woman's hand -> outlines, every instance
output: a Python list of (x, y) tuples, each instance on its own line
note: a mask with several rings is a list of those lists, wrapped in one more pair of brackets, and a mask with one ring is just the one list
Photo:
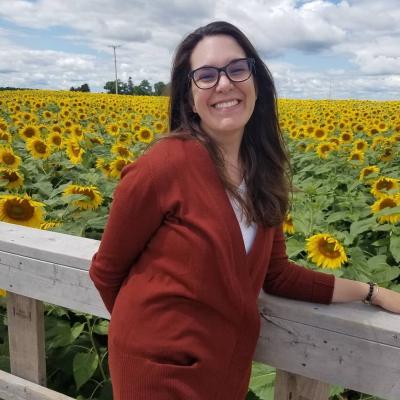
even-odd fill
[(400, 293), (385, 288), (379, 287), (379, 291), (372, 299), (372, 304), (377, 305), (388, 311), (395, 313), (400, 313)]

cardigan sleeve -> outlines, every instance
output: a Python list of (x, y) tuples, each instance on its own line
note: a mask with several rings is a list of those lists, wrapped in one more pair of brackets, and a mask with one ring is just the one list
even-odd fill
[(142, 156), (136, 161), (124, 168), (121, 175), (121, 180), (115, 189), (108, 220), (97, 252), (93, 257), (89, 272), (90, 277), (98, 290), (108, 311), (112, 312), (115, 299), (123, 282), (135, 262), (151, 237), (162, 223), (163, 217), (156, 190), (153, 175), (146, 156)]
[(332, 300), (335, 279), (334, 275), (313, 271), (289, 261), (286, 253), (285, 238), (283, 231), (282, 226), (278, 226), (275, 231), (270, 261), (263, 286), (264, 291), (270, 294), (293, 299), (312, 302), (329, 304)]

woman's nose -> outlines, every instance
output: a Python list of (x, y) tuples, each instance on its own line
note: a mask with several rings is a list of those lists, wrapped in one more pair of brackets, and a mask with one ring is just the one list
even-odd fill
[(232, 84), (232, 83), (224, 71), (221, 71), (220, 74), (218, 83), (216, 88), (218, 92), (219, 91), (223, 91), (231, 88)]

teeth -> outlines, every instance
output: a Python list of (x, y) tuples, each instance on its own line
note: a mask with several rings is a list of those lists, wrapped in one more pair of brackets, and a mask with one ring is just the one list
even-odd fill
[(226, 108), (234, 106), (238, 104), (238, 100), (230, 100), (232, 101), (223, 102), (215, 104), (214, 108)]

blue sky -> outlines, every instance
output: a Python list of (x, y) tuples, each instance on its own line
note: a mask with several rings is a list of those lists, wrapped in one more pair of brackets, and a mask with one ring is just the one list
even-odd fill
[(231, 0), (155, 0), (151, 2), (143, 0), (35, 0), (0, 0), (0, 85), (49, 89), (67, 89), (87, 82), (93, 91), (102, 91), (105, 82), (114, 79), (114, 65), (111, 44), (122, 45), (117, 49), (119, 78), (126, 81), (131, 75), (135, 84), (146, 78), (152, 83), (169, 80), (170, 66), (174, 50), (184, 35), (198, 27), (216, 19), (228, 20), (240, 27), (255, 45), (273, 74), (280, 97), (313, 98), (343, 98), (400, 99), (400, 11), (399, 0), (349, 0), (345, 1), (321, 0), (310, 1), (282, 0), (243, 0), (232, 6)]

